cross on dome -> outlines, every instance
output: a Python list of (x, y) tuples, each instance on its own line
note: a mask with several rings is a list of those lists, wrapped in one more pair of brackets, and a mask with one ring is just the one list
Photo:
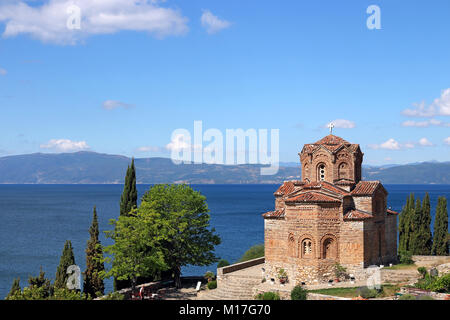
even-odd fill
[(333, 128), (336, 126), (332, 123), (334, 122), (330, 122), (328, 126), (328, 127), (330, 130), (330, 134), (332, 134)]

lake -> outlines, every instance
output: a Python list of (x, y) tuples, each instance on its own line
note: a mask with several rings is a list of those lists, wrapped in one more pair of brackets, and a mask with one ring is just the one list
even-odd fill
[[(56, 270), (65, 241), (70, 239), (74, 248), (75, 260), (83, 272), (85, 268), (85, 248), (89, 235), (88, 230), (91, 223), (93, 206), (97, 206), (101, 234), (100, 239), (104, 245), (110, 244), (110, 240), (104, 237), (103, 231), (111, 229), (108, 220), (118, 218), (120, 197), (123, 185), (0, 185), (0, 300), (9, 293), (14, 277), (20, 277), (22, 287), (26, 286), (29, 275), (38, 275), (41, 266), (49, 279), (54, 279)], [(215, 228), (223, 243), (215, 250), (219, 257), (235, 263), (250, 246), (264, 242), (264, 225), (261, 214), (274, 208), (273, 193), (279, 185), (193, 185), (192, 187), (206, 196), (211, 216), (211, 226)], [(389, 195), (388, 204), (393, 210), (400, 211), (408, 195), (412, 192), (422, 199), (426, 191), (430, 194), (433, 218), (438, 196), (445, 196), (450, 200), (450, 185), (386, 185)], [(207, 270), (215, 271), (215, 266), (205, 267), (196, 267), (188, 266), (183, 268), (183, 275), (203, 275)], [(139, 198), (151, 185), (138, 185)], [(112, 291), (112, 280), (105, 280), (106, 292)]]

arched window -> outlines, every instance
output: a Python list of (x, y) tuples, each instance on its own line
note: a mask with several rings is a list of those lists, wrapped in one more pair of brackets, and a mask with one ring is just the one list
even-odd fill
[(348, 167), (347, 163), (343, 162), (344, 163), (339, 164), (338, 169), (338, 178), (339, 180), (344, 179), (348, 179)]
[(301, 244), (301, 256), (304, 258), (311, 258), (313, 255), (313, 245), (311, 239), (304, 239)]
[(319, 181), (323, 181), (325, 180), (326, 172), (326, 168), (325, 164), (319, 164), (318, 167), (318, 179)]
[(330, 237), (328, 237), (323, 241), (322, 256), (323, 259), (336, 259), (337, 257), (337, 245), (336, 240)]

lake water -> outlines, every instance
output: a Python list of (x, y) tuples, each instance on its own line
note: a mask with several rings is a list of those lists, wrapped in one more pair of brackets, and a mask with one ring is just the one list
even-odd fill
[[(105, 238), (102, 232), (110, 229), (109, 220), (117, 218), (119, 213), (119, 204), (123, 186), (119, 185), (0, 185), (0, 299), (4, 298), (10, 290), (14, 277), (20, 277), (22, 287), (27, 286), (28, 275), (38, 275), (41, 266), (50, 280), (54, 278), (65, 240), (72, 240), (76, 262), (84, 272), (85, 266), (85, 246), (89, 237), (88, 230), (91, 223), (93, 206), (97, 205), (102, 244), (109, 245), (111, 240)], [(218, 256), (234, 263), (252, 245), (263, 243), (264, 235), (262, 213), (273, 209), (274, 205), (273, 193), (279, 185), (193, 185), (194, 189), (198, 190), (207, 197), (207, 202), (211, 211), (211, 224), (222, 238), (222, 244), (215, 249)], [(438, 196), (445, 196), (450, 200), (450, 185), (386, 185), (389, 195), (388, 204), (393, 210), (400, 211), (411, 191), (422, 199), (426, 191), (430, 193), (433, 218)], [(183, 275), (200, 275), (209, 270), (215, 271), (215, 266), (205, 267), (188, 267), (183, 268)], [(138, 185), (139, 198), (151, 186)], [(112, 281), (107, 279), (105, 283), (107, 292), (112, 290)]]

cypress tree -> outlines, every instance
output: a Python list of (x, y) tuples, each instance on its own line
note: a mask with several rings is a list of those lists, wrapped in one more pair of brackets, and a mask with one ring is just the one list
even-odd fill
[(421, 250), (423, 255), (431, 255), (432, 245), (431, 220), (431, 211), (430, 198), (428, 193), (426, 193), (425, 197), (422, 203), (422, 211), (421, 236), (420, 235), (421, 243)]
[(89, 229), (90, 238), (87, 242), (86, 253), (86, 269), (84, 273), (84, 284), (83, 289), (84, 293), (89, 294), (93, 297), (97, 297), (97, 293), (104, 294), (104, 283), (102, 278), (101, 273), (105, 270), (103, 260), (103, 252), (101, 244), (99, 240), (99, 231), (97, 213), (96, 208), (94, 205), (93, 214), (93, 218), (92, 223)]
[(411, 223), (411, 227), (409, 245), (409, 251), (414, 255), (420, 255), (422, 251), (421, 248), (421, 240), (420, 242), (421, 234), (422, 212), (422, 208), (420, 199), (417, 199), (415, 208), (413, 212), (413, 214), (410, 221)]
[(447, 200), (445, 197), (439, 197), (438, 200), (434, 225), (434, 230), (432, 252), (433, 255), (448, 255), (449, 253), (448, 225), (448, 221)]
[(414, 204), (415, 200), (414, 194), (412, 192), (407, 199), (406, 207), (404, 206), (400, 215), (399, 222), (399, 251), (400, 255), (404, 254), (410, 251), (410, 244), (412, 229), (412, 225), (411, 221), (414, 214), (415, 208)]
[[(134, 158), (132, 158), (131, 166), (128, 166), (126, 174), (123, 192), (121, 196), (120, 207), (120, 216), (127, 216), (132, 209), (137, 207), (137, 197), (136, 178), (136, 174), (134, 162)], [(130, 281), (124, 280), (117, 280), (115, 277), (113, 282), (114, 290), (118, 290), (129, 287), (131, 285)]]
[(68, 266), (75, 265), (75, 260), (72, 246), (71, 241), (67, 240), (65, 243), (63, 251), (61, 256), (59, 265), (57, 268), (54, 285), (55, 288), (62, 288), (60, 289), (66, 288), (67, 280), (69, 276), (67, 273)]
[(128, 166), (126, 174), (123, 192), (121, 197), (120, 206), (120, 215), (127, 215), (133, 208), (137, 207), (137, 197), (136, 178), (136, 174), (134, 162), (134, 158), (133, 158), (130, 166)]
[(13, 296), (17, 291), (21, 291), (20, 282), (20, 278), (15, 278), (13, 281), (13, 283), (10, 291), (5, 299), (9, 299), (8, 298)]

